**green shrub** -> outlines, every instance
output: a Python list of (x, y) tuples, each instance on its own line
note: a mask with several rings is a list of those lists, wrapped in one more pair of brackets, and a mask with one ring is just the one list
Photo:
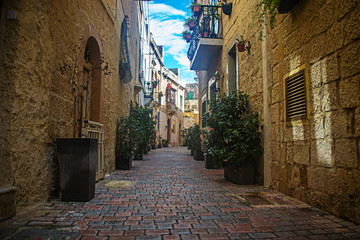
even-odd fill
[(257, 112), (252, 112), (249, 107), (248, 97), (249, 96), (241, 92), (233, 92), (228, 95), (224, 94), (220, 95), (218, 99), (213, 99), (210, 103), (211, 112), (206, 113), (203, 119), (210, 128), (208, 130), (206, 145), (208, 155), (217, 160), (220, 166), (238, 169), (254, 160), (260, 156), (262, 151), (259, 128), (259, 120)]

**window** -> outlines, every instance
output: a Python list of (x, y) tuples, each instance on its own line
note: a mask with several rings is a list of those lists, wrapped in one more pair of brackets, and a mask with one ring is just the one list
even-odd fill
[(183, 96), (180, 96), (180, 109), (183, 110)]
[(188, 100), (193, 100), (194, 98), (194, 93), (193, 92), (189, 92), (188, 95)]
[(306, 80), (305, 67), (301, 67), (286, 76), (285, 77), (285, 91), (286, 103), (285, 101), (286, 107), (286, 119), (289, 121), (298, 119), (307, 118), (308, 116), (307, 111), (308, 113), (308, 104), (307, 106), (308, 101), (307, 84)]
[(237, 66), (236, 45), (234, 45), (228, 53), (228, 92), (230, 93), (233, 91), (237, 91)]

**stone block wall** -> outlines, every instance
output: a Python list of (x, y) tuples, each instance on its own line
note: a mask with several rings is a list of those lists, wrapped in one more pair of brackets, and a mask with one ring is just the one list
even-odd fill
[[(360, 180), (359, 157), (359, 123), (360, 95), (360, 60), (359, 56), (360, 46), (360, 5), (358, 1), (344, 1), (326, 0), (308, 1), (302, 0), (289, 13), (278, 16), (276, 27), (270, 32), (269, 41), (269, 54), (271, 109), (272, 185), (278, 190), (352, 221), (360, 223)], [(310, 114), (307, 119), (299, 121), (286, 121), (285, 114), (284, 76), (299, 67), (306, 65), (309, 82), (309, 109)]]
[[(0, 135), (0, 159), (1, 163), (0, 174), (0, 185), (13, 186), (18, 188), (17, 202), (20, 207), (26, 206), (48, 199), (52, 193), (58, 193), (58, 175), (55, 142), (57, 138), (72, 137), (73, 122), (73, 104), (69, 79), (64, 78), (60, 71), (60, 67), (68, 60), (74, 57), (73, 48), (81, 43), (81, 36), (86, 26), (91, 23), (99, 33), (104, 56), (111, 69), (112, 75), (105, 77), (103, 114), (105, 157), (105, 173), (113, 170), (115, 166), (115, 134), (116, 120), (128, 112), (129, 101), (134, 99), (133, 82), (126, 85), (121, 83), (118, 73), (118, 65), (120, 53), (120, 35), (121, 23), (126, 13), (130, 18), (130, 24), (136, 25), (135, 11), (137, 2), (127, 1), (124, 9), (111, 10), (106, 1), (96, 0), (89, 1), (79, 0), (67, 0), (65, 1), (3, 1), (1, 13), (5, 13), (11, 9), (17, 10), (16, 19), (5, 19), (5, 15), (1, 14), (1, 32), (0, 75), (0, 112), (1, 118)], [(137, 32), (135, 28), (131, 33), (130, 51), (138, 51)], [(136, 70), (137, 59), (131, 59), (132, 66)], [(134, 71), (133, 76), (139, 76)]]

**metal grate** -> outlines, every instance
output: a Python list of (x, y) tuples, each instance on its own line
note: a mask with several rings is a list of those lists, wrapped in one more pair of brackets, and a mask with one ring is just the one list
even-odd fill
[(307, 116), (306, 92), (305, 79), (305, 71), (303, 70), (291, 76), (290, 76), (285, 80), (286, 84), (286, 93), (287, 119), (291, 120), (295, 118), (302, 118)]

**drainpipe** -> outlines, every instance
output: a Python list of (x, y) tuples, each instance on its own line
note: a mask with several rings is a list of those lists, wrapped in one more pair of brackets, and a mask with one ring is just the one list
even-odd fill
[[(264, 128), (263, 132), (264, 138), (263, 137), (264, 149), (264, 186), (268, 188), (271, 184), (271, 104), (269, 84), (269, 76), (268, 53), (268, 39), (269, 41), (267, 24), (263, 24), (263, 28), (262, 51), (262, 56), (263, 78), (263, 104), (264, 124)], [(264, 21), (267, 22), (267, 19)]]

